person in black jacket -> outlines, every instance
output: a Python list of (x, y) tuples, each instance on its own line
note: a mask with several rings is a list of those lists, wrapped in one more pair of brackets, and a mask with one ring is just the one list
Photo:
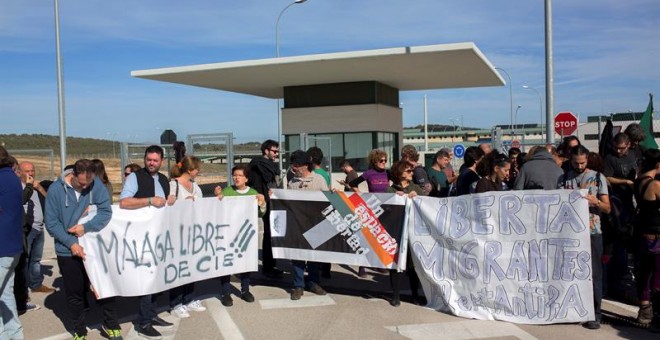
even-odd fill
[(256, 157), (252, 159), (248, 166), (249, 170), (248, 186), (253, 188), (260, 194), (264, 195), (267, 205), (267, 209), (263, 217), (264, 230), (262, 250), (262, 271), (265, 276), (272, 278), (283, 278), (282, 271), (276, 268), (276, 262), (272, 254), (270, 223), (270, 213), (271, 209), (270, 205), (269, 190), (275, 188), (281, 187), (279, 166), (274, 162), (280, 152), (279, 145), (276, 141), (270, 139), (263, 142), (261, 146), (262, 156)]

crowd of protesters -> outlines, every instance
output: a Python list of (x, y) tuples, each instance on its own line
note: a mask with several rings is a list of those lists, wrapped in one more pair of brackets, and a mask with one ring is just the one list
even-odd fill
[[(344, 191), (360, 192), (360, 184), (366, 182), (367, 191), (374, 193), (394, 193), (412, 198), (419, 196), (446, 197), (495, 191), (524, 190), (585, 189), (589, 210), (595, 319), (582, 325), (588, 329), (599, 329), (601, 319), (601, 301), (604, 296), (624, 295), (622, 283), (632, 279), (637, 285), (638, 323), (658, 329), (658, 320), (652, 305), (659, 306), (660, 270), (660, 151), (656, 149), (642, 150), (643, 133), (633, 123), (625, 132), (614, 135), (612, 148), (602, 153), (590, 152), (573, 136), (565, 137), (559, 146), (535, 146), (525, 152), (513, 147), (505, 155), (485, 144), (466, 148), (462, 167), (456, 173), (451, 164), (453, 156), (450, 149), (440, 149), (426, 166), (419, 164), (420, 155), (412, 145), (403, 146), (399, 160), (387, 169), (388, 160), (396, 157), (376, 148), (366, 156), (370, 168), (359, 175), (347, 159), (340, 163), (346, 178), (338, 181)], [(74, 339), (86, 339), (85, 318), (89, 281), (83, 265), (86, 253), (76, 240), (86, 232), (101, 230), (111, 218), (112, 189), (102, 161), (82, 159), (67, 168), (56, 181), (35, 181), (34, 165), (28, 162), (19, 163), (0, 145), (0, 225), (0, 270), (2, 313), (0, 338), (23, 339), (19, 314), (41, 307), (30, 302), (29, 293), (52, 293), (56, 289), (44, 285), (40, 265), (44, 242), (44, 229), (53, 236), (59, 269), (62, 276), (68, 316)], [(144, 166), (129, 164), (123, 169), (125, 180), (118, 202), (121, 209), (173, 206), (178, 200), (201, 199), (202, 191), (195, 180), (202, 167), (200, 158), (185, 155), (185, 145), (175, 145), (176, 163), (168, 177), (159, 172), (165, 153), (159, 146), (150, 146), (144, 152)], [(272, 255), (269, 221), (271, 189), (284, 187), (276, 160), (280, 151), (278, 142), (267, 140), (261, 146), (262, 155), (253, 159), (249, 165), (238, 165), (232, 169), (232, 186), (216, 187), (214, 193), (217, 197), (255, 195), (264, 225), (262, 273), (269, 278), (280, 279), (284, 276)], [(292, 190), (331, 190), (331, 176), (322, 168), (323, 152), (318, 147), (292, 152), (286, 188)], [(331, 265), (292, 260), (293, 276), (291, 300), (299, 300), (306, 290), (319, 295), (326, 295), (320, 277), (330, 278)], [(156, 295), (141, 296), (136, 330), (138, 335), (148, 338), (161, 338), (159, 328), (173, 327), (172, 323), (158, 317), (154, 307)], [(170, 313), (179, 318), (190, 317), (192, 311), (205, 311), (204, 304), (193, 296), (193, 283), (169, 290)], [(98, 300), (104, 316), (102, 331), (108, 339), (122, 339), (116, 314), (117, 298)], [(418, 291), (420, 280), (409, 262), (408, 275), (414, 303), (423, 304), (427, 301)], [(400, 305), (401, 272), (389, 271), (392, 294), (390, 305)], [(241, 300), (254, 303), (255, 298), (250, 291), (250, 273), (239, 274)], [(229, 275), (221, 278), (221, 302), (226, 308), (233, 305)], [(95, 217), (82, 224), (78, 221), (90, 205), (97, 210)], [(364, 278), (367, 268), (359, 267), (357, 275)]]

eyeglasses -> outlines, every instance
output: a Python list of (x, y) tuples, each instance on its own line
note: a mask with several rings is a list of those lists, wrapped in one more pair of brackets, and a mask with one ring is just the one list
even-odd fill
[(279, 150), (275, 149), (269, 149), (270, 152), (277, 154), (279, 153)]
[(414, 171), (412, 169), (408, 169), (404, 171), (407, 173), (411, 173)]
[(380, 158), (379, 163), (386, 163), (387, 161), (387, 159), (381, 159)]

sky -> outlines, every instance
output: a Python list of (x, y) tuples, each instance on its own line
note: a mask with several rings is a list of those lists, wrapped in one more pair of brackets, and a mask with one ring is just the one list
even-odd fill
[[(277, 136), (276, 100), (135, 78), (130, 76), (130, 71), (165, 67), (272, 58), (275, 54), (275, 23), (279, 14), (293, 0), (202, 0), (186, 1), (160, 0), (60, 0), (59, 10), (67, 135), (135, 142), (157, 142), (163, 129), (173, 129), (182, 141), (188, 134), (233, 132), (237, 143), (259, 141)], [(462, 120), (464, 126), (484, 128), (510, 123), (509, 84), (512, 90), (514, 107), (521, 105), (516, 118), (517, 123), (539, 123), (541, 119), (539, 95), (524, 84), (545, 96), (544, 0), (414, 0), (309, 0), (288, 8), (280, 20), (280, 55), (289, 56), (463, 42), (474, 42), (494, 66), (504, 69), (512, 79), (506, 86), (449, 90), (407, 91), (400, 94), (404, 126), (423, 124), (423, 99), (428, 96), (428, 123), (449, 125)], [(599, 0), (555, 1), (552, 8), (555, 112), (572, 111), (584, 122), (587, 116), (616, 112), (645, 111), (649, 93), (660, 94), (660, 0)], [(0, 134), (31, 133), (59, 135), (56, 68), (54, 0), (0, 0)]]

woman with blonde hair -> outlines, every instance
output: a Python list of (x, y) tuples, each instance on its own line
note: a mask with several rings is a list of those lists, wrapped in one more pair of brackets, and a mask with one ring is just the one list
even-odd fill
[[(389, 173), (386, 169), (387, 159), (387, 153), (379, 149), (374, 149), (368, 154), (367, 158), (370, 168), (357, 178), (353, 180), (348, 184), (354, 192), (360, 192), (358, 188), (359, 184), (367, 180), (368, 191), (371, 193), (385, 193), (389, 187)], [(358, 272), (358, 277), (366, 277), (366, 272), (365, 267), (359, 267)]]
[[(200, 187), (195, 183), (195, 179), (199, 173), (202, 164), (200, 158), (193, 156), (184, 156), (178, 164), (170, 170), (170, 199), (181, 200), (190, 199), (194, 201), (203, 197)], [(174, 288), (170, 290), (170, 300), (171, 314), (179, 318), (185, 318), (190, 317), (189, 311), (194, 311), (201, 312), (206, 310), (201, 301), (192, 299), (192, 295), (194, 283), (190, 283), (185, 285)]]

